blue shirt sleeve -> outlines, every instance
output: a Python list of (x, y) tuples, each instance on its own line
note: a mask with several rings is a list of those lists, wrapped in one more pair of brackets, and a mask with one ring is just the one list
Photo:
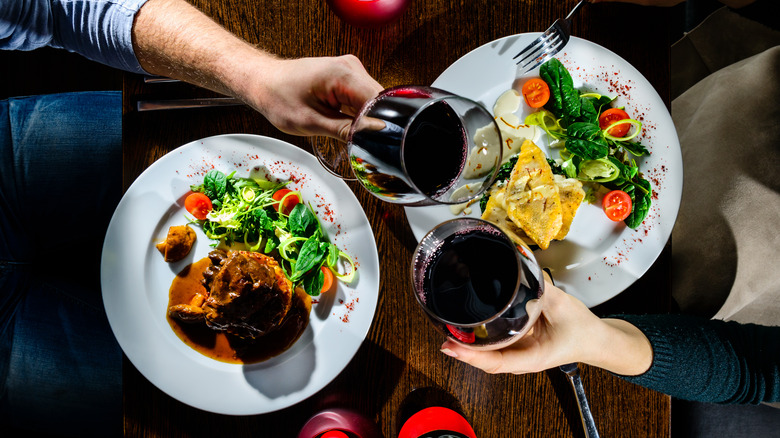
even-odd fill
[(133, 51), (132, 42), (132, 28), (135, 15), (147, 0), (0, 0), (0, 49), (11, 50), (32, 50), (46, 46), (65, 49), (82, 55), (89, 59), (127, 71), (144, 73)]

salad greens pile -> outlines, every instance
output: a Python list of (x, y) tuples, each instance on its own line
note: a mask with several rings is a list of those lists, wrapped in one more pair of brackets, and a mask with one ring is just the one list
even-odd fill
[[(192, 191), (204, 193), (212, 202), (213, 207), (204, 220), (191, 219), (191, 222), (199, 224), (208, 238), (217, 241), (210, 245), (217, 248), (221, 240), (228, 248), (240, 242), (250, 251), (273, 254), (294, 286), (302, 286), (309, 295), (318, 296), (325, 280), (321, 267), (326, 266), (338, 279), (351, 283), (356, 269), (351, 257), (329, 241), (312, 207), (298, 201), (287, 215), (279, 205), (286, 205), (286, 198), (292, 196), (301, 199), (299, 192), (290, 192), (277, 201), (272, 195), (286, 186), (288, 182), (273, 182), (262, 179), (236, 177), (234, 172), (227, 175), (219, 170), (211, 170), (205, 176), (202, 184), (190, 186)], [(341, 258), (350, 265), (347, 273), (341, 274), (337, 266)]]
[[(598, 119), (602, 113), (610, 108), (614, 99), (594, 93), (585, 93), (574, 88), (572, 77), (559, 60), (552, 58), (540, 67), (540, 76), (550, 87), (550, 99), (543, 109), (528, 116), (524, 124), (541, 126), (555, 141), (550, 146), (564, 145), (560, 152), (561, 160), (550, 160), (554, 172), (586, 182), (598, 183), (609, 189), (624, 190), (632, 199), (632, 213), (624, 220), (628, 227), (637, 228), (648, 214), (652, 198), (652, 187), (639, 171), (635, 158), (650, 154), (645, 146), (631, 140), (641, 132), (641, 123), (633, 119), (624, 119), (611, 124), (602, 130)], [(619, 124), (633, 124), (632, 133), (623, 137), (614, 137), (607, 132)]]

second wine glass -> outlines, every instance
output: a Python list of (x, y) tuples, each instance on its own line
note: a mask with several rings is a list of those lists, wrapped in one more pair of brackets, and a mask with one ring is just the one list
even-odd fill
[(386, 89), (361, 109), (351, 128), (347, 149), (352, 172), (365, 188), (383, 201), (412, 206), (439, 204), (459, 204), (476, 198), (490, 185), (495, 177), (502, 159), (501, 134), (493, 116), (479, 103), (443, 90), (421, 86), (403, 86)]

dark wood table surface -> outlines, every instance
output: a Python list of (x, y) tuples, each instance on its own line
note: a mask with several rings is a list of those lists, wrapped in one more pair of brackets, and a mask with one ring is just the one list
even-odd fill
[[(354, 408), (377, 422), (387, 438), (397, 436), (396, 416), (403, 399), (416, 387), (436, 387), (456, 397), (479, 437), (584, 437), (574, 396), (564, 376), (558, 369), (529, 375), (488, 375), (439, 353), (442, 337), (434, 331), (417, 308), (408, 285), (410, 259), (416, 243), (401, 207), (383, 203), (354, 183), (349, 183), (374, 229), (381, 269), (379, 298), (374, 321), (360, 350), (337, 378), (309, 399), (281, 411), (257, 416), (227, 416), (204, 412), (177, 401), (156, 388), (125, 359), (124, 384), (124, 435), (129, 436), (209, 436), (294, 437), (307, 418), (324, 407), (340, 406)], [(345, 24), (332, 12), (324, 0), (194, 0), (195, 4), (217, 21), (249, 41), (283, 57), (355, 54), (382, 85), (431, 84), (446, 67), (476, 47), (507, 35), (546, 29), (555, 19), (566, 15), (576, 0), (413, 0), (399, 21), (378, 29), (358, 29)], [(250, 133), (278, 138), (310, 151), (309, 140), (282, 134), (258, 114), (244, 107), (145, 112), (140, 114), (134, 108), (138, 99), (209, 96), (213, 93), (185, 84), (145, 84), (140, 76), (128, 74), (124, 76), (124, 158), (123, 181), (126, 190), (147, 166), (178, 146), (203, 137), (228, 133)], [(631, 63), (650, 81), (669, 107), (670, 73), (670, 10), (622, 4), (588, 4), (575, 16), (573, 34), (610, 49)], [(581, 370), (586, 391), (601, 437), (664, 437), (670, 435), (671, 398), (628, 383), (600, 369), (584, 366)], [(667, 312), (670, 307), (671, 256), (668, 246), (646, 275), (623, 293), (594, 309), (598, 314)], [(195, 384), (208, 391), (208, 375)]]

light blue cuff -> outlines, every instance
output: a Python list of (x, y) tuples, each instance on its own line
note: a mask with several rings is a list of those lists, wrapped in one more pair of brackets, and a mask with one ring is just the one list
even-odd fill
[(132, 42), (132, 28), (135, 15), (147, 0), (0, 0), (0, 49), (19, 50), (31, 50), (45, 46), (61, 48), (78, 53), (89, 59), (127, 71), (144, 73), (133, 51)]

